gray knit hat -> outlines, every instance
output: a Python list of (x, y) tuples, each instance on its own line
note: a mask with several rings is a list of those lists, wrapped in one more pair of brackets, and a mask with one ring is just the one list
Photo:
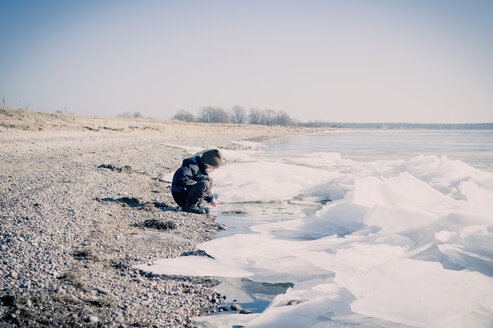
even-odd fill
[(217, 149), (213, 149), (205, 152), (200, 157), (203, 163), (207, 165), (212, 167), (217, 168), (221, 166), (223, 162), (223, 160), (221, 152)]

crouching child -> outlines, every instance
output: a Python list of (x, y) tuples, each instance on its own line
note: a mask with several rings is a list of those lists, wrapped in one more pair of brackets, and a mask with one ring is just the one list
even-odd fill
[(204, 214), (208, 212), (208, 208), (201, 205), (204, 201), (214, 206), (216, 205), (215, 198), (211, 190), (213, 185), (212, 180), (208, 175), (223, 164), (223, 160), (221, 152), (217, 149), (212, 149), (206, 151), (200, 155), (190, 158), (184, 159), (180, 168), (175, 173), (173, 177), (171, 192), (176, 203), (181, 207), (183, 211), (200, 214)]

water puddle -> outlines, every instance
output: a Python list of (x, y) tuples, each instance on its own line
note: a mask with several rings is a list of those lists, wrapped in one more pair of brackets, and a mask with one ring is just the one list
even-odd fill
[(226, 296), (225, 303), (221, 304), (221, 308), (225, 308), (230, 309), (233, 304), (239, 305), (238, 309), (248, 310), (248, 313), (259, 313), (263, 312), (277, 295), (285, 293), (287, 289), (292, 287), (295, 285), (289, 282), (281, 283), (258, 282), (245, 278), (218, 278), (220, 284), (215, 288), (217, 292), (224, 296)]

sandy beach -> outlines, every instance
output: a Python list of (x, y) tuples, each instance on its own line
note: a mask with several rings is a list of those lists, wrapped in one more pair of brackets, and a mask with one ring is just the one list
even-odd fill
[(47, 326), (151, 327), (193, 327), (190, 318), (214, 312), (222, 298), (214, 292), (215, 281), (209, 277), (190, 277), (147, 274), (132, 267), (138, 264), (149, 264), (158, 259), (190, 254), (197, 250), (196, 245), (212, 238), (220, 227), (211, 216), (178, 212), (169, 190), (171, 184), (163, 177), (178, 168), (183, 158), (190, 155), (173, 145), (204, 147), (214, 146), (225, 149), (242, 147), (232, 141), (257, 140), (293, 133), (308, 133), (314, 131), (305, 129), (261, 126), (204, 124), (148, 119), (131, 119), (88, 117), (58, 113), (34, 113), (29, 111), (1, 110), (0, 115), (0, 245), (1, 249), (0, 276), (0, 326), (42, 327)]

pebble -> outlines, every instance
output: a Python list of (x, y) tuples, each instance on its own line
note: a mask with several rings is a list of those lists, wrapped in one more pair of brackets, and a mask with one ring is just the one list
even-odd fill
[(300, 302), (299, 300), (293, 299), (295, 300), (291, 300), (286, 304), (290, 306), (293, 305), (299, 304)]

